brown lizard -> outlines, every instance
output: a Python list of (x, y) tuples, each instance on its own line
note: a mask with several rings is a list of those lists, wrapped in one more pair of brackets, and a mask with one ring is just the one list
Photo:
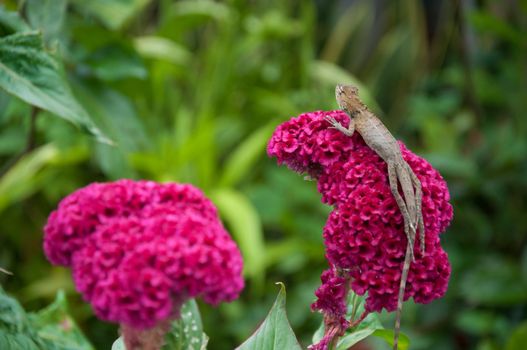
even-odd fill
[[(394, 137), (380, 120), (359, 100), (357, 87), (338, 84), (336, 88), (336, 98), (340, 108), (345, 111), (350, 119), (349, 126), (346, 128), (332, 117), (325, 118), (333, 127), (348, 136), (352, 136), (355, 130), (361, 135), (367, 145), (377, 153), (387, 164), (390, 188), (404, 219), (404, 229), (408, 242), (402, 271), (397, 305), (394, 335), (394, 350), (397, 349), (400, 330), (400, 323), (404, 293), (409, 269), (414, 256), (413, 250), (417, 227), (420, 233), (420, 249), (424, 255), (425, 243), (424, 238), (425, 234), (421, 206), (422, 194), (420, 181), (402, 156), (399, 145)], [(398, 187), (400, 183), (404, 198), (399, 194)]]

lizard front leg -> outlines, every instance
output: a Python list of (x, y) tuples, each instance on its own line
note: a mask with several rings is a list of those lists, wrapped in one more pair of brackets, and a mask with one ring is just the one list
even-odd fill
[(353, 134), (355, 130), (355, 122), (353, 118), (351, 118), (346, 112), (346, 114), (349, 118), (349, 123), (348, 128), (345, 127), (333, 117), (331, 116), (326, 116), (325, 119), (328, 122), (333, 126), (330, 127), (338, 130), (347, 136), (351, 137)]

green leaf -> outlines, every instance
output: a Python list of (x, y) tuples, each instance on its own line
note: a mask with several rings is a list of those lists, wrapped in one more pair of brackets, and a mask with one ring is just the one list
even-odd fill
[(18, 12), (14, 11), (8, 11), (3, 4), (0, 4), (0, 25), (6, 29), (11, 33), (21, 31), (28, 31), (31, 29), (28, 25), (20, 16)]
[(245, 140), (232, 152), (231, 156), (227, 159), (224, 172), (223, 172), (219, 182), (220, 186), (230, 187), (236, 184), (249, 173), (257, 161), (265, 152), (266, 145), (275, 127), (275, 123), (271, 123), (257, 130)]
[(48, 144), (37, 149), (21, 158), (4, 176), (0, 178), (0, 212), (8, 205), (13, 202), (17, 201), (28, 196), (36, 189), (37, 182), (35, 175), (47, 164), (56, 159), (59, 153), (55, 146)]
[(350, 330), (344, 336), (340, 338), (337, 344), (337, 350), (345, 350), (364, 339), (371, 335), (376, 331), (383, 328), (383, 327), (376, 313), (370, 313), (358, 326)]
[(468, 302), (473, 304), (496, 305), (512, 305), (524, 303), (527, 299), (527, 281), (522, 280), (522, 276), (521, 269), (517, 262), (494, 255), (490, 256), (488, 255), (484, 258), (480, 259), (470, 271), (465, 274), (464, 278), (461, 282), (461, 294)]
[(265, 320), (250, 338), (235, 349), (240, 350), (281, 350), (286, 349), (290, 350), (301, 349), (287, 318), (285, 305), (286, 299), (286, 295), (285, 286), (280, 282), (280, 290), (275, 302)]
[(61, 32), (66, 11), (67, 0), (26, 0), (26, 6), (25, 4), (27, 18), (32, 28), (42, 32), (46, 42), (56, 38)]
[(194, 299), (191, 299), (184, 304), (181, 309), (181, 319), (172, 322), (171, 328), (165, 337), (166, 344), (162, 349), (171, 350), (200, 350), (206, 348), (208, 341), (207, 335), (203, 332), (203, 328), (201, 318), (198, 307)]
[[(355, 327), (347, 330), (345, 334), (338, 341), (336, 348), (336, 350), (346, 350), (363, 340), (372, 335), (380, 338), (384, 340), (389, 344), (393, 346), (393, 330), (384, 329), (377, 313), (369, 313), (361, 323)], [(351, 290), (348, 295), (346, 317), (349, 321), (352, 317), (355, 319), (364, 312), (365, 297), (356, 295)], [(409, 338), (404, 334), (400, 332), (399, 341), (399, 350), (405, 350), (409, 348)], [(313, 336), (313, 344), (318, 343), (324, 335), (324, 324), (323, 321)], [(356, 311), (353, 310), (355, 300), (356, 306)]]
[(86, 59), (86, 63), (91, 69), (94, 75), (100, 79), (109, 82), (130, 78), (144, 79), (147, 77), (148, 73), (144, 66), (142, 61), (133, 48), (123, 43), (113, 42), (108, 45), (98, 49), (94, 52)]
[(219, 2), (208, 0), (195, 1), (183, 0), (184, 1), (179, 1), (173, 4), (171, 9), (173, 15), (178, 16), (201, 16), (210, 18), (220, 22), (228, 19), (232, 16), (230, 6)]
[(146, 6), (151, 0), (88, 0), (90, 1), (82, 0), (72, 0), (73, 4), (82, 11), (92, 15), (99, 19), (104, 25), (111, 29), (116, 30), (122, 27)]
[(41, 35), (35, 32), (13, 34), (0, 39), (0, 87), (28, 103), (51, 112), (73, 123), (92, 134), (100, 141), (106, 143), (111, 143), (93, 123), (86, 112), (73, 97), (60, 66), (53, 56), (44, 50)]
[(219, 189), (210, 194), (211, 199), (216, 205), (228, 225), (240, 247), (244, 260), (244, 269), (246, 274), (256, 280), (258, 284), (262, 283), (265, 271), (265, 258), (264, 254), (265, 250), (261, 221), (253, 205), (244, 194), (230, 189)]
[(191, 57), (191, 53), (184, 46), (180, 45), (173, 41), (165, 38), (153, 36), (146, 36), (142, 37), (138, 37), (134, 39), (134, 46), (138, 53), (145, 58), (157, 59), (167, 61), (174, 64), (182, 65), (188, 62)]
[(54, 302), (44, 309), (35, 314), (30, 315), (30, 319), (37, 332), (38, 336), (45, 341), (53, 345), (53, 349), (68, 350), (90, 350), (94, 348), (91, 345), (68, 313), (67, 308), (67, 304), (64, 292), (59, 291)]
[(525, 345), (527, 344), (527, 322), (522, 322), (518, 327), (514, 329), (510, 337), (507, 342), (506, 346), (506, 350), (521, 350), (525, 349)]
[[(393, 330), (385, 329), (378, 329), (374, 331), (372, 335), (380, 338), (384, 340), (391, 346), (393, 346), (394, 336), (394, 332)], [(399, 350), (406, 350), (408, 349), (410, 344), (410, 340), (408, 336), (404, 333), (400, 332), (399, 336), (398, 347)]]
[(137, 114), (133, 104), (127, 97), (105, 85), (92, 83), (74, 81), (73, 86), (77, 92), (77, 96), (95, 121), (105, 133), (115, 141), (116, 146), (114, 147), (99, 143), (95, 145), (95, 157), (103, 172), (109, 177), (114, 179), (126, 177), (131, 178), (136, 177), (136, 173), (130, 166), (127, 160), (129, 154), (146, 147), (148, 142), (144, 131), (145, 129), (144, 124)]
[(13, 298), (5, 294), (0, 286), (0, 349), (45, 350), (91, 350), (93, 348), (82, 334), (66, 311), (65, 299), (63, 294), (59, 293), (55, 302), (48, 307), (36, 314), (27, 315), (18, 302)]
[[(208, 336), (203, 332), (203, 328), (201, 318), (197, 304), (193, 298), (181, 306), (181, 318), (172, 322), (171, 327), (165, 336), (165, 344), (161, 349), (170, 350), (205, 350), (208, 342)], [(119, 337), (113, 344), (111, 350), (126, 350), (123, 338)]]

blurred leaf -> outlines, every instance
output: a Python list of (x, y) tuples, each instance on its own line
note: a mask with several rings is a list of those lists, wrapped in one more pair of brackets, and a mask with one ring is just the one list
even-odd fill
[(87, 59), (85, 63), (89, 65), (95, 76), (102, 80), (110, 82), (128, 78), (146, 79), (148, 73), (140, 58), (132, 48), (122, 44), (114, 42), (107, 46), (102, 47), (93, 52)]
[(527, 299), (527, 281), (522, 280), (521, 269), (517, 264), (498, 256), (489, 256), (478, 261), (472, 269), (466, 273), (461, 284), (461, 292), (467, 301), (475, 304), (498, 305), (512, 305), (520, 303), (524, 303)]
[(145, 36), (141, 37), (134, 38), (134, 44), (135, 48), (139, 54), (146, 58), (163, 60), (175, 64), (183, 65), (187, 63), (191, 57), (191, 53), (184, 46), (180, 45), (173, 41), (162, 37), (150, 36)]
[[(394, 338), (394, 332), (393, 330), (385, 329), (377, 329), (373, 332), (373, 336), (378, 337), (382, 339), (387, 342), (390, 346), (393, 346)], [(402, 350), (406, 350), (409, 348), (410, 342), (410, 338), (405, 334), (401, 332), (400, 332), (399, 336), (398, 349)]]
[(25, 6), (27, 18), (32, 28), (41, 31), (46, 42), (56, 38), (60, 34), (62, 27), (67, 5), (67, 0), (25, 0)]
[(95, 136), (100, 142), (111, 143), (93, 123), (88, 115), (72, 96), (60, 66), (53, 56), (43, 49), (41, 36), (36, 32), (26, 32), (28, 33), (13, 34), (6, 37), (0, 38), (0, 86), (8, 92), (31, 104), (51, 112), (81, 127)]
[(522, 33), (512, 26), (506, 21), (499, 18), (494, 14), (490, 12), (474, 11), (469, 14), (469, 22), (477, 29), (484, 32), (491, 33), (502, 39), (513, 42), (514, 44), (525, 47), (524, 33)]
[(285, 305), (286, 299), (286, 295), (285, 286), (280, 282), (280, 291), (275, 302), (266, 318), (254, 334), (235, 350), (278, 350), (289, 349), (287, 350), (301, 349), (287, 318)]
[(79, 99), (93, 118), (104, 132), (107, 135), (115, 141), (116, 145), (112, 146), (101, 144), (95, 144), (95, 155), (103, 171), (111, 178), (116, 179), (125, 177), (132, 178), (137, 176), (127, 160), (128, 155), (146, 147), (148, 143), (148, 141), (142, 120), (138, 117), (133, 105), (129, 99), (120, 93), (104, 85), (75, 82), (74, 87)]
[(148, 4), (151, 0), (91, 0), (87, 1), (83, 0), (70, 0), (74, 5), (82, 11), (95, 16), (104, 24), (111, 29), (115, 30), (119, 29), (135, 16), (138, 12)]
[(49, 144), (36, 149), (22, 158), (12, 167), (9, 170), (0, 180), (0, 212), (8, 205), (29, 195), (35, 190), (37, 185), (35, 175), (38, 172), (47, 164), (57, 157), (58, 153), (57, 149), (53, 145)]
[(493, 333), (494, 332), (499, 333), (500, 330), (507, 330), (508, 326), (500, 316), (493, 312), (478, 310), (463, 310), (458, 316), (455, 321), (457, 327), (466, 332), (475, 335), (480, 336)]
[(349, 72), (338, 66), (330, 62), (318, 61), (313, 61), (311, 70), (314, 80), (320, 83), (331, 86), (333, 89), (332, 93), (334, 93), (334, 87), (338, 84), (351, 84), (355, 86), (359, 89), (359, 96), (369, 108), (376, 112), (380, 113), (381, 110), (367, 87)]
[(25, 312), (16, 300), (6, 295), (2, 287), (0, 285), (0, 349), (7, 349), (40, 350), (41, 342), (39, 341), (35, 331), (31, 327), (29, 321)]
[(63, 350), (90, 350), (94, 348), (91, 345), (68, 313), (68, 308), (64, 292), (59, 291), (53, 303), (44, 309), (35, 314), (30, 315), (31, 321), (37, 331), (39, 337), (53, 345), (52, 349)]
[(250, 172), (251, 172), (257, 160), (265, 153), (266, 145), (275, 127), (275, 123), (271, 123), (255, 131), (235, 149), (227, 160), (218, 185), (227, 187), (235, 185)]
[(514, 329), (510, 337), (507, 342), (505, 350), (521, 350), (525, 349), (525, 345), (527, 344), (527, 322), (524, 322)]
[(66, 307), (64, 295), (59, 293), (55, 302), (51, 305), (39, 312), (28, 316), (16, 300), (6, 295), (0, 286), (0, 349), (27, 350), (91, 350), (93, 348), (82, 334), (66, 311)]
[(8, 30), (9, 34), (15, 32), (24, 31), (28, 31), (31, 29), (28, 25), (20, 16), (18, 12), (14, 11), (9, 11), (5, 8), (4, 4), (0, 4), (0, 25)]
[(228, 19), (231, 15), (231, 11), (228, 5), (219, 2), (208, 0), (193, 1), (189, 0), (183, 0), (174, 3), (171, 9), (171, 13), (176, 16), (201, 16), (208, 17), (215, 20), (219, 21), (223, 21)]
[(261, 224), (258, 214), (250, 201), (241, 193), (231, 189), (216, 189), (210, 195), (210, 197), (219, 210), (231, 230), (233, 235), (239, 246), (243, 256), (245, 273), (256, 281), (258, 286), (261, 284), (264, 278), (265, 268), (265, 248)]
[(194, 299), (191, 299), (181, 306), (181, 319), (172, 322), (171, 328), (165, 337), (166, 344), (163, 347), (163, 349), (170, 350), (176, 349), (187, 350), (201, 350), (206, 348), (208, 341), (207, 335), (203, 332), (203, 328), (200, 313), (197, 305)]

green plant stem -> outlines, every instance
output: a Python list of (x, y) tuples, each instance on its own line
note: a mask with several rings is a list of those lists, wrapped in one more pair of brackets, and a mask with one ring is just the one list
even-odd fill
[(352, 312), (350, 320), (351, 322), (355, 318), (357, 310), (357, 304), (358, 298), (357, 294), (354, 293), (352, 299)]

